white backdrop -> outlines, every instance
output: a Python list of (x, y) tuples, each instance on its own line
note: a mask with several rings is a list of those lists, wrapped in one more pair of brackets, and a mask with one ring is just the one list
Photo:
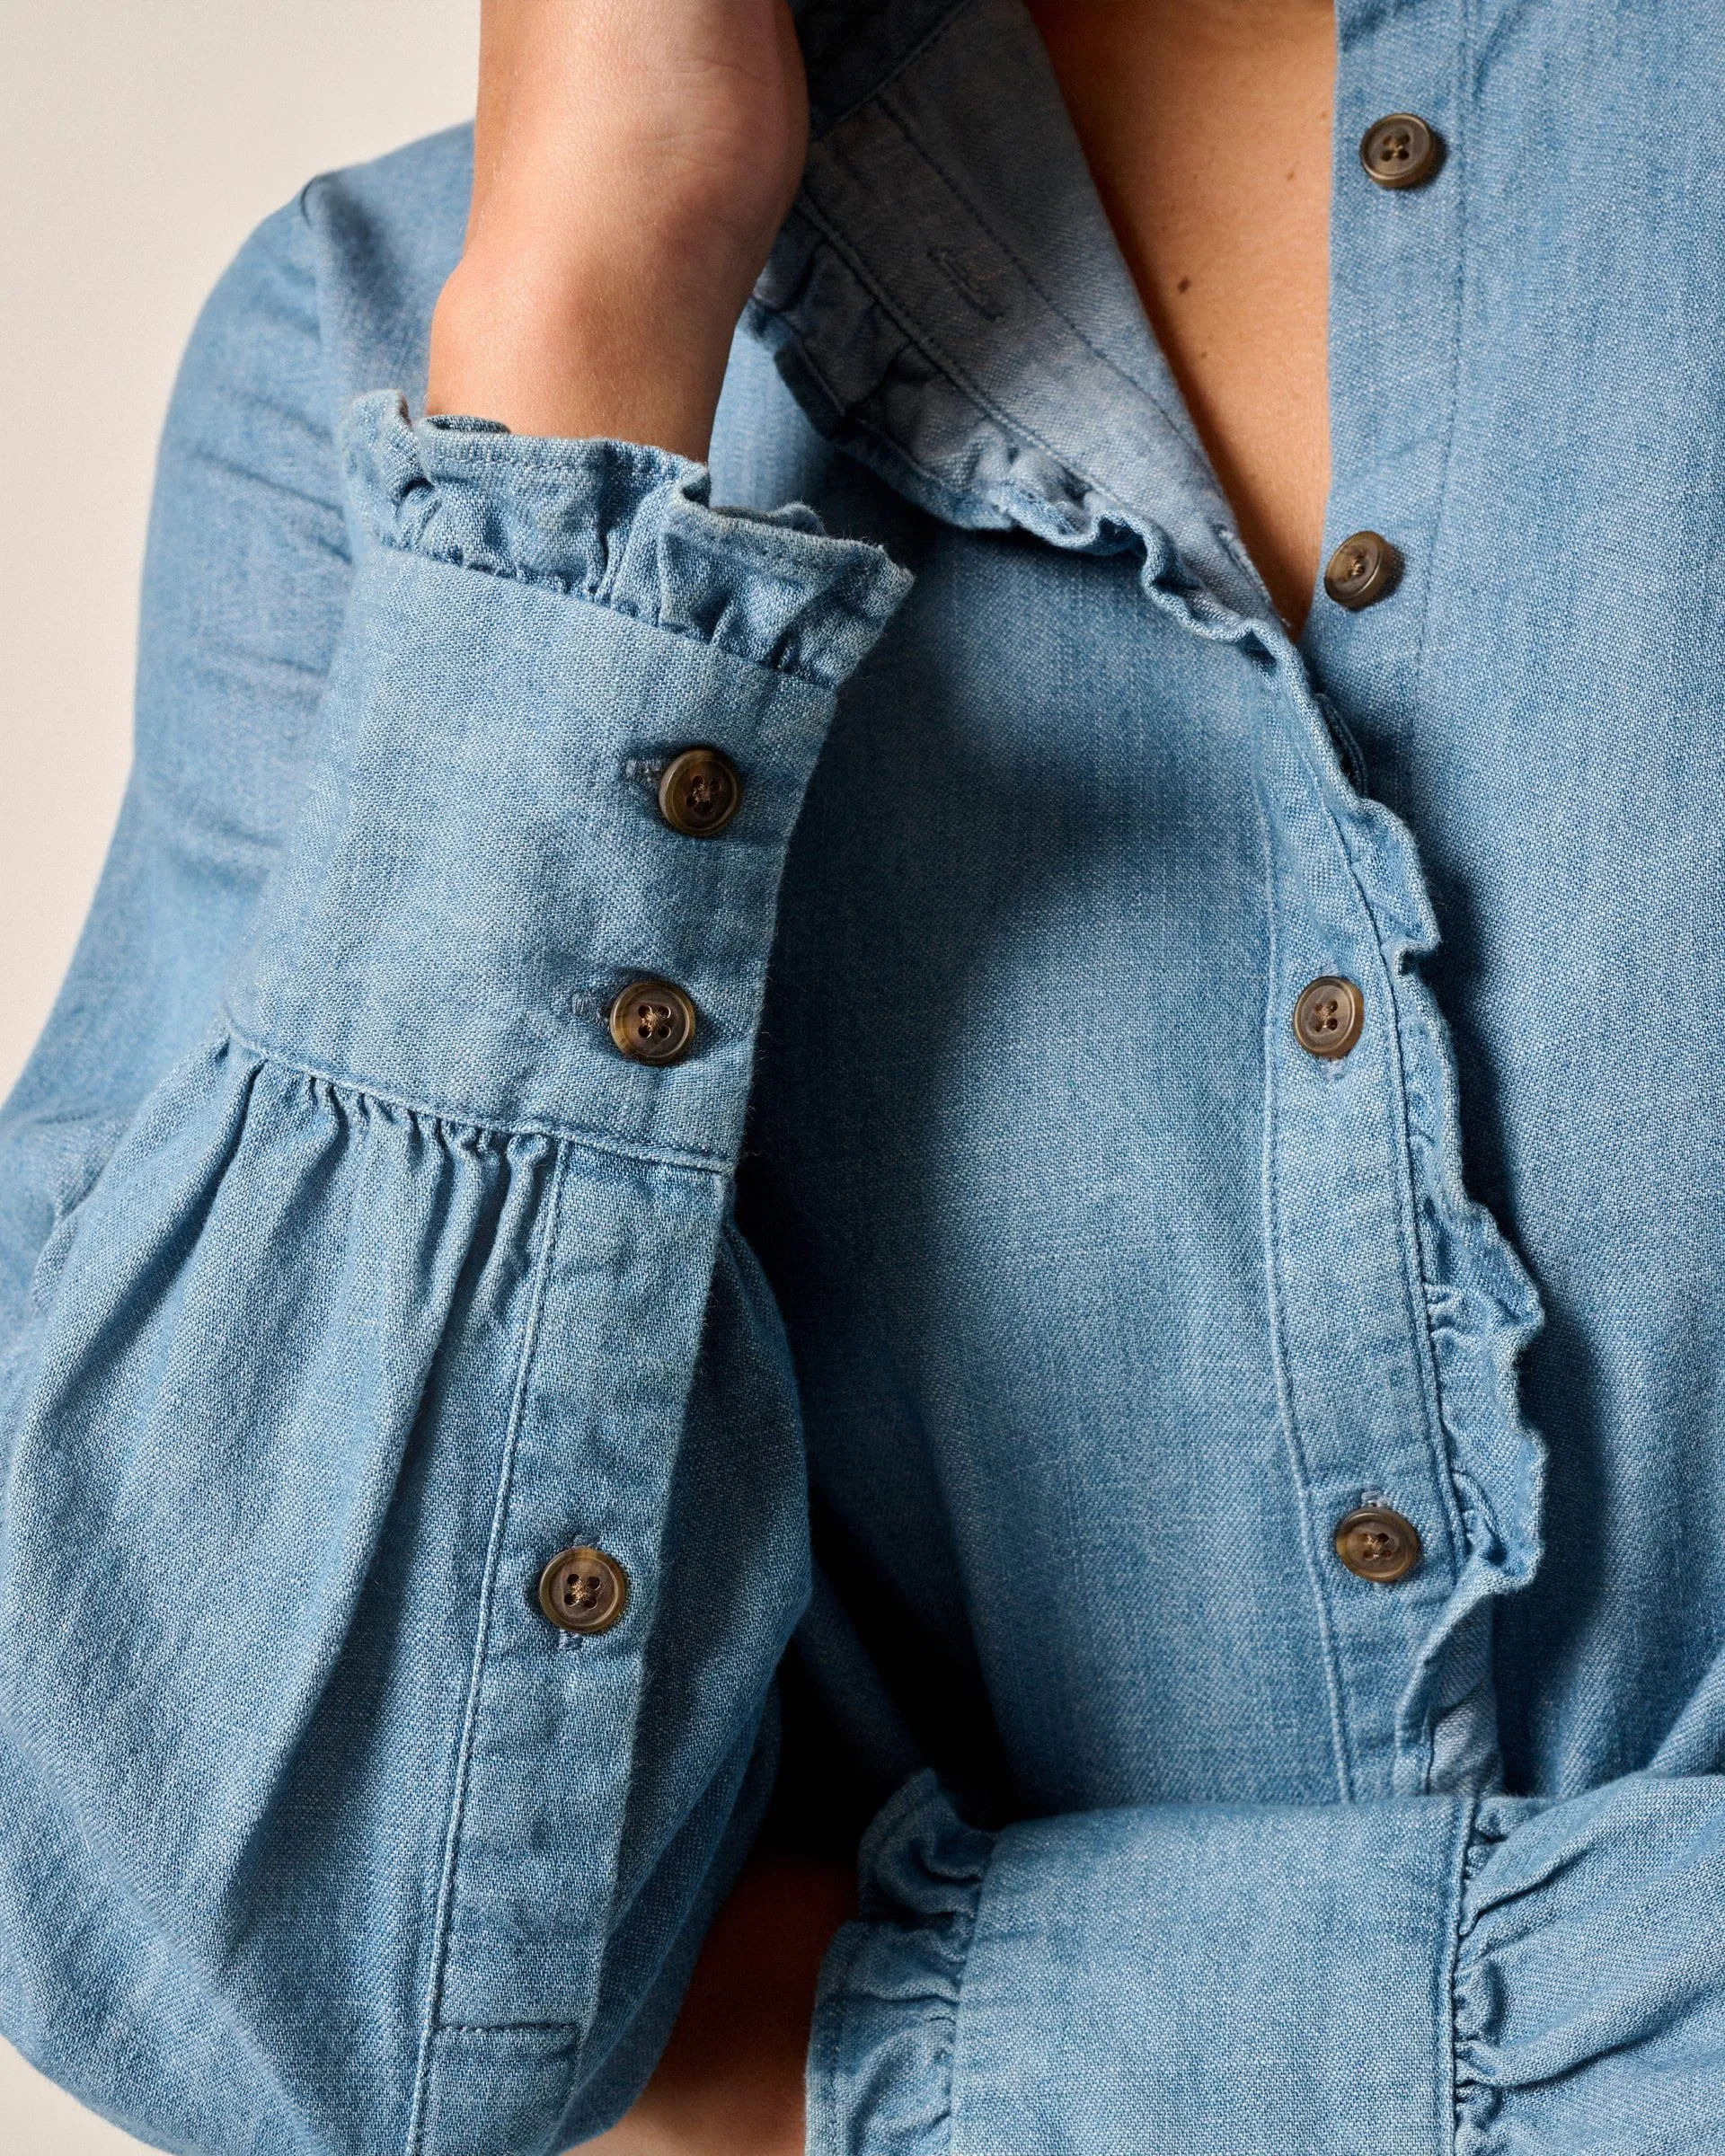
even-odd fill
[[(201, 298), (249, 230), (315, 172), (376, 154), (471, 112), (478, 0), (0, 0), (0, 82), (6, 85), (0, 146), (0, 407), (6, 482), (0, 554), (0, 1089), (9, 1088), (48, 1011), (92, 891), (126, 773), (137, 590), (154, 448), (179, 352)], [(139, 2145), (93, 2118), (41, 2081), (0, 2044), (0, 2149), (7, 2156), (118, 2156)]]

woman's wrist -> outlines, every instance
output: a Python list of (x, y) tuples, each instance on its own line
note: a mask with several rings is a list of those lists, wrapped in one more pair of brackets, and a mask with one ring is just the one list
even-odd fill
[(674, 251), (636, 249), (629, 255), (565, 249), (553, 260), (540, 260), (526, 250), (466, 256), (445, 287), (433, 319), (426, 410), (494, 420), (522, 434), (570, 437), (610, 437), (646, 443), (701, 461), (705, 458), (735, 323), (746, 296), (708, 269), (679, 272)]
[(427, 409), (497, 420), (523, 434), (623, 438), (704, 459), (735, 324), (794, 191), (807, 137), (807, 98), (793, 26), (784, 0), (483, 0), (473, 200), (465, 251), (439, 302), (433, 323)]

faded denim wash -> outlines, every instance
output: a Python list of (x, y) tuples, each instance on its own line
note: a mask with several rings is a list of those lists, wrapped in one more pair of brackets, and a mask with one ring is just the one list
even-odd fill
[[(148, 2141), (199, 2156), (547, 2156), (615, 2118), (650, 2070), (708, 1920), (759, 1827), (862, 1855), (863, 1910), (827, 1958), (809, 2067), (813, 2156), (1712, 2156), (1725, 2144), (1725, 14), (1675, 1), (1342, 0), (1333, 184), (1331, 544), (1370, 526), (1407, 559), (1393, 596), (1357, 615), (1320, 600), (1297, 646), (1278, 627), (1146, 327), (1019, 0), (813, 0), (802, 13), (818, 115), (806, 184), (737, 343), (710, 473), (652, 451), (416, 422), (430, 306), (460, 247), (471, 142), (458, 132), (314, 184), (243, 250), (197, 330), (166, 432), (145, 595), (136, 771), (91, 923), (0, 1149), (0, 2028), (49, 2072)], [(601, 1013), (641, 971), (683, 984), (702, 1013), (697, 1053), (659, 1071), (618, 1058)], [(535, 1606), (539, 1568), (573, 1542), (615, 1552), (634, 1591), (612, 1632), (561, 1636)], [(722, 836), (679, 838), (654, 814), (653, 773), (685, 744), (723, 747), (748, 791)], [(1393, 1587), (1355, 1578), (1331, 1551), (1336, 1518), (1376, 1497), (1416, 1523), (1425, 1561)], [(1374, 189), (1354, 146), (1393, 109), (1427, 115), (1448, 147), (1429, 188)], [(1288, 1024), (1301, 986), (1331, 972), (1361, 985), (1366, 1029), (1345, 1062), (1315, 1062)]]

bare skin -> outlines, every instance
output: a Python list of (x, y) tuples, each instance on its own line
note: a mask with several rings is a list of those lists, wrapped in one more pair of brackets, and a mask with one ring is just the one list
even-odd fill
[(427, 409), (494, 418), (520, 433), (568, 437), (617, 437), (704, 457), (733, 328), (799, 183), (807, 142), (807, 92), (785, 0), (483, 0), (473, 194), (464, 255), (439, 299), (432, 327)]
[(1147, 313), (1238, 520), (1242, 536), (1284, 621), (1297, 632), (1314, 596), (1329, 477), (1327, 365), (1328, 227), (1335, 18), (1329, 0), (1030, 0), (1102, 199)]
[(855, 1912), (854, 1879), (851, 1869), (767, 1854), (753, 1862), (711, 1931), (668, 2047), (646, 2093), (618, 2127), (583, 2146), (582, 2156), (801, 2156), (805, 2146), (804, 2077), (816, 1983), (822, 1959), (837, 1927)]
[[(631, 439), (704, 457), (734, 325), (793, 196), (807, 147), (807, 91), (785, 0), (483, 0), (474, 192), (464, 251), (434, 314), (427, 410), (490, 417), (527, 435)], [(1329, 0), (1031, 0), (1117, 234), (1273, 599), (1292, 627), (1303, 620), (1315, 580), (1328, 466), (1325, 356), (1328, 154), (1333, 27)], [(800, 2156), (804, 2145), (803, 2074), (817, 1970), (853, 1903), (849, 1870), (765, 1857), (752, 1864), (710, 1935), (665, 2059), (634, 2110), (589, 2147), (603, 2156)]]

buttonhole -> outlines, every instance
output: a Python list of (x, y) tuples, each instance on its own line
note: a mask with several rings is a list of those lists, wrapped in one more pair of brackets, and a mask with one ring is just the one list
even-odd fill
[(1006, 306), (995, 297), (962, 261), (948, 248), (937, 246), (928, 250), (929, 259), (947, 278), (973, 308), (990, 322), (1002, 320), (1007, 311)]

